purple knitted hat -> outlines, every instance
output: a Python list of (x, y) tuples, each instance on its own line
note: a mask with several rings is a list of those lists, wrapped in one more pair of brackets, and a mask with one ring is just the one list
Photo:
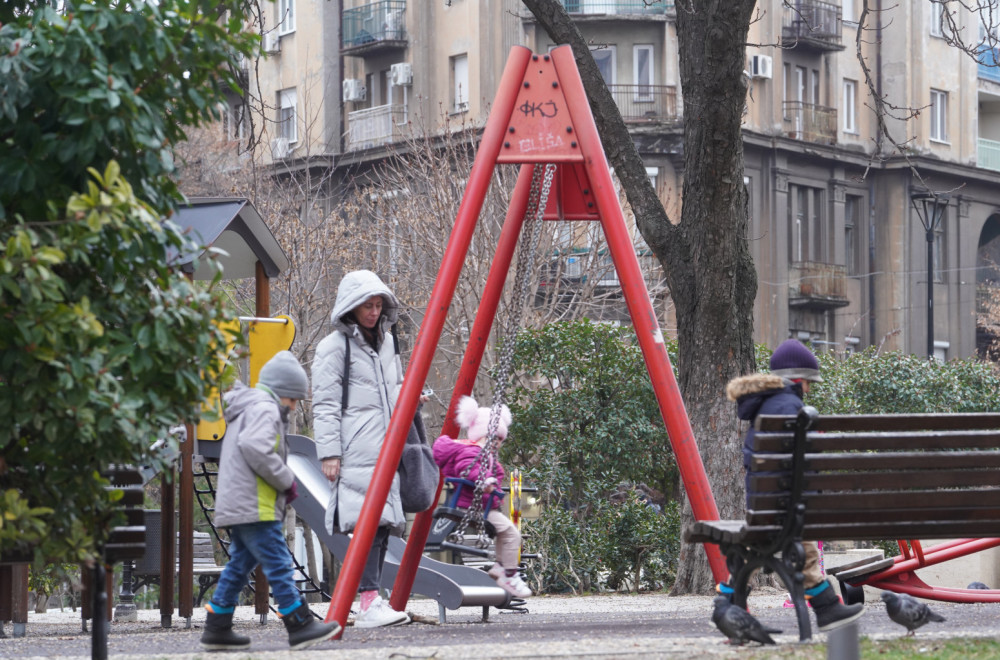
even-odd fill
[(814, 382), (822, 382), (823, 380), (819, 373), (819, 363), (814, 354), (803, 344), (795, 339), (787, 339), (773, 353), (770, 360), (771, 372), (791, 380), (799, 379)]

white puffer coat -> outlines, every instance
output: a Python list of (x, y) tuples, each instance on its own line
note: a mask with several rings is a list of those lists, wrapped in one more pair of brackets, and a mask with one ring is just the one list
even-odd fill
[[(337, 298), (331, 315), (334, 331), (319, 343), (313, 359), (312, 372), (314, 432), (318, 459), (341, 457), (341, 471), (327, 508), (326, 527), (333, 534), (336, 513), (337, 529), (346, 533), (354, 529), (380, 453), (404, 374), (390, 330), (398, 315), (398, 299), (374, 272), (361, 270), (346, 274), (338, 287)], [(384, 300), (379, 326), (383, 339), (377, 353), (364, 339), (358, 325), (345, 323), (342, 317), (374, 295), (380, 295)], [(398, 474), (394, 480), (379, 522), (379, 526), (390, 526), (400, 532), (406, 523), (399, 496)], [(345, 362), (345, 335), (351, 346), (347, 410), (342, 410), (342, 380)]]

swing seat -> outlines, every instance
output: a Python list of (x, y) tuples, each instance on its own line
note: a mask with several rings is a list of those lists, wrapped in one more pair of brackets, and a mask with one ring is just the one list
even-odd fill
[[(463, 488), (475, 489), (475, 481), (467, 479), (450, 477), (445, 479), (448, 493), (445, 503), (437, 507), (433, 514), (434, 524), (424, 549), (432, 551), (446, 550), (485, 557), (491, 556), (489, 549), (476, 547), (471, 545), (457, 543), (448, 539), (467, 514), (467, 508), (456, 506)], [(488, 501), (484, 508), (483, 518), (468, 523), (478, 529), (481, 525), (489, 538), (495, 538), (495, 527), (484, 519), (496, 503), (506, 497), (506, 492), (498, 488), (491, 493)]]
[[(474, 491), (476, 484), (474, 480), (456, 477), (447, 477), (445, 481), (448, 495), (444, 504), (437, 507), (433, 514), (433, 519), (445, 518), (459, 522), (464, 518), (467, 509), (458, 507), (458, 500), (464, 488), (468, 487)], [(483, 521), (491, 538), (495, 535), (495, 530), (491, 533), (492, 525), (486, 521), (486, 517), (496, 504), (506, 496), (506, 492), (497, 486), (489, 495), (483, 511)], [(478, 523), (473, 521), (473, 525)]]

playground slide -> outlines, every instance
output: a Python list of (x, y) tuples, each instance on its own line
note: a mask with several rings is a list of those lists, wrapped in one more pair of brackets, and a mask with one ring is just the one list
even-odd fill
[[(482, 570), (461, 565), (440, 562), (424, 556), (420, 562), (412, 591), (437, 601), (443, 618), (445, 608), (454, 610), (464, 606), (504, 607), (510, 604), (511, 596)], [(292, 505), (301, 519), (306, 522), (333, 554), (341, 560), (345, 558), (350, 537), (341, 533), (330, 534), (325, 529), (325, 513), (330, 494), (329, 482), (322, 473), (312, 439), (299, 435), (289, 435), (287, 439), (289, 448), (288, 464), (296, 475), (298, 496)], [(405, 547), (405, 541), (393, 535), (390, 539), (382, 576), (382, 587), (392, 589)]]

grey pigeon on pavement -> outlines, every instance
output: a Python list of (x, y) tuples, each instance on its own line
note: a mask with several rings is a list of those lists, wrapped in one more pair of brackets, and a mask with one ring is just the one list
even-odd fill
[(907, 636), (913, 636), (916, 629), (930, 622), (943, 622), (947, 620), (942, 616), (931, 611), (929, 607), (908, 594), (883, 591), (880, 598), (885, 602), (888, 615), (891, 620), (907, 628)]
[(718, 629), (729, 638), (730, 644), (741, 645), (747, 641), (756, 641), (762, 644), (776, 644), (765, 630), (759, 621), (745, 610), (732, 604), (725, 596), (717, 596), (713, 601), (714, 606), (712, 620)]
[(970, 583), (967, 587), (967, 589), (972, 590), (974, 589), (979, 590), (987, 590), (991, 589), (984, 583), (979, 581), (975, 581)]

